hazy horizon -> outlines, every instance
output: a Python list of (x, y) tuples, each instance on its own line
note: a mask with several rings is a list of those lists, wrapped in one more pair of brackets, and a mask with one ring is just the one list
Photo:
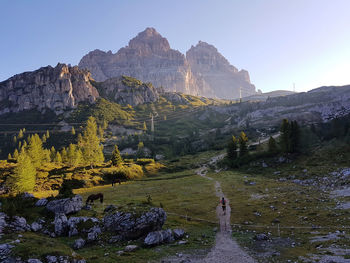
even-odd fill
[(164, 37), (168, 39), (171, 47), (185, 54), (188, 49), (200, 40), (214, 45), (223, 56), (235, 67), (248, 70), (252, 83), (264, 92), (275, 90), (293, 90), (293, 82), (298, 92), (305, 91), (322, 86), (350, 84), (350, 75), (347, 71), (350, 67), (350, 34), (347, 29), (350, 25), (350, 17), (348, 13), (350, 2), (338, 0), (334, 1), (279, 1), (275, 0), (263, 1), (223, 1), (218, 4), (213, 1), (178, 1), (176, 6), (167, 1), (128, 2), (102, 1), (62, 1), (56, 3), (39, 0), (34, 2), (4, 0), (0, 4), (3, 15), (0, 19), (2, 25), (7, 25), (0, 28), (1, 35), (5, 36), (0, 44), (0, 82), (16, 74), (37, 69), (49, 65), (55, 66), (58, 62), (76, 65), (83, 56), (94, 49), (116, 52), (127, 44), (129, 40), (148, 27), (153, 27)]

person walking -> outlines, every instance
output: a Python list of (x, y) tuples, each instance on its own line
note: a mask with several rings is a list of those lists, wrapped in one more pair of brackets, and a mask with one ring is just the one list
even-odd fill
[(220, 200), (222, 207), (224, 216), (225, 214), (226, 216), (226, 199), (225, 201), (224, 197), (222, 197), (221, 202)]

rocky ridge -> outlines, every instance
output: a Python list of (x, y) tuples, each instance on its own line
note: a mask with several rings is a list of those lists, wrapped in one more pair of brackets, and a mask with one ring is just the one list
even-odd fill
[(71, 67), (64, 64), (59, 64), (55, 67), (47, 66), (32, 72), (27, 72), (13, 76), (7, 80), (0, 83), (0, 114), (36, 109), (42, 113), (47, 109), (53, 110), (56, 114), (60, 114), (65, 110), (75, 108), (79, 102), (87, 101), (93, 103), (99, 96), (98, 91), (90, 84), (91, 76), (88, 71), (79, 69), (77, 66)]
[(163, 37), (153, 28), (148, 28), (130, 41), (128, 45), (114, 54), (110, 51), (106, 52), (97, 49), (84, 56), (79, 63), (79, 67), (89, 69), (95, 79), (99, 81), (103, 81), (110, 78), (122, 75), (132, 76), (145, 82), (151, 82), (156, 87), (163, 87), (166, 91), (177, 92), (181, 92), (193, 95), (200, 95), (209, 97), (230, 98), (238, 98), (240, 94), (239, 91), (242, 87), (242, 95), (249, 95), (255, 94), (255, 87), (250, 82), (248, 71), (243, 70), (239, 71), (233, 66), (218, 52), (216, 48), (204, 42), (199, 42), (197, 46), (191, 48), (185, 55), (178, 51), (170, 48), (169, 42)]

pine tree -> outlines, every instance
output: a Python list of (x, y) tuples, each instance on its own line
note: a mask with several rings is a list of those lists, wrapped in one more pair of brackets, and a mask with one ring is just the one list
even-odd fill
[(73, 135), (77, 134), (76, 133), (74, 126), (72, 126), (71, 133)]
[(44, 151), (43, 147), (42, 146), (42, 142), (38, 134), (33, 134), (29, 139), (29, 143), (27, 151), (29, 156), (31, 159), (35, 168), (40, 167), (43, 161)]
[(60, 153), (58, 152), (57, 151), (54, 161), (56, 163), (62, 163), (62, 158)]
[(283, 119), (280, 131), (281, 135), (280, 136), (280, 142), (281, 148), (284, 153), (286, 153), (290, 152), (290, 124), (287, 119)]
[(278, 151), (276, 141), (271, 135), (268, 142), (268, 152), (272, 154), (276, 153)]
[(248, 150), (247, 146), (248, 138), (244, 132), (242, 131), (239, 138), (239, 149), (240, 157), (242, 157), (248, 154)]
[(122, 162), (122, 158), (120, 154), (120, 152), (117, 145), (115, 145), (114, 150), (112, 154), (112, 159), (111, 157), (112, 165), (115, 166), (120, 166)]
[(50, 138), (50, 134), (48, 130), (46, 132), (46, 138), (49, 139)]
[(229, 141), (227, 149), (227, 158), (230, 160), (235, 160), (237, 157), (237, 140), (234, 135), (233, 137), (232, 135), (232, 137)]
[(144, 120), (143, 126), (143, 130), (146, 131), (147, 131), (147, 126), (145, 121)]
[(16, 161), (18, 159), (19, 153), (17, 149), (16, 148), (13, 154), (13, 157)]
[(68, 161), (68, 159), (67, 152), (65, 147), (63, 147), (63, 149), (61, 151), (61, 155), (62, 161), (63, 163), (67, 163)]
[(70, 144), (67, 151), (67, 164), (71, 166), (76, 166), (80, 164), (82, 160), (81, 157), (81, 151), (79, 150), (75, 144)]
[(7, 160), (11, 160), (12, 158), (11, 153), (9, 153), (7, 159)]
[(17, 142), (17, 137), (15, 135), (13, 138), (13, 142), (16, 146)]
[(42, 142), (45, 143), (46, 143), (47, 139), (46, 135), (44, 134), (42, 137)]
[(18, 157), (17, 164), (17, 165), (14, 170), (14, 175), (12, 176), (11, 177), (9, 181), (10, 187), (13, 192), (20, 193), (28, 191), (33, 191), (33, 190), (35, 186), (36, 174), (36, 170), (29, 156), (25, 151), (23, 147)]
[(87, 120), (87, 125), (83, 133), (83, 136), (78, 136), (78, 144), (82, 151), (83, 156), (83, 160), (88, 164), (92, 166), (94, 164), (99, 164), (103, 162), (104, 160), (103, 150), (103, 146), (101, 145), (100, 144), (100, 139), (97, 135), (97, 125), (94, 117), (89, 117), (88, 122)]
[(18, 135), (18, 139), (22, 139), (24, 136), (22, 129), (21, 128)]
[(53, 163), (55, 160), (56, 155), (56, 151), (53, 145), (50, 150), (50, 158)]

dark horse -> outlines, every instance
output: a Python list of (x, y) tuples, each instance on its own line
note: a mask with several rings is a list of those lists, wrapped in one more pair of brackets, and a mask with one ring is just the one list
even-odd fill
[(90, 204), (93, 204), (93, 201), (99, 199), (100, 199), (100, 203), (103, 203), (103, 194), (101, 193), (97, 193), (99, 194), (93, 194), (89, 196), (88, 197), (86, 201), (86, 204), (87, 206), (90, 201)]

